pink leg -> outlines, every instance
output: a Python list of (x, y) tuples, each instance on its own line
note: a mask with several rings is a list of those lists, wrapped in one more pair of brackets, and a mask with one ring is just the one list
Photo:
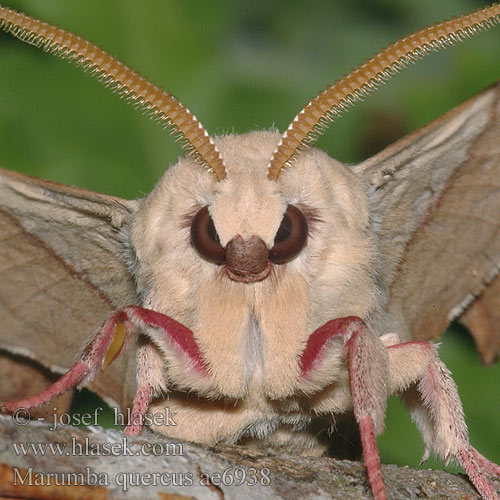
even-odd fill
[(482, 497), (486, 500), (498, 500), (498, 497), (493, 487), (483, 473), (483, 471), (493, 476), (496, 475), (500, 478), (500, 472), (498, 467), (476, 451), (472, 446), (468, 445), (461, 448), (457, 451), (456, 458), (465, 470), (470, 480), (474, 485)]
[(144, 423), (144, 417), (151, 401), (152, 395), (152, 388), (146, 381), (142, 386), (138, 386), (134, 399), (131, 416), (131, 420), (126, 427), (125, 433), (129, 435), (138, 435), (141, 433)]
[(333, 320), (327, 323), (314, 332), (310, 337), (300, 360), (303, 376), (307, 375), (308, 371), (314, 368), (316, 360), (321, 357), (323, 349), (330, 339), (340, 335), (344, 341), (344, 349), (348, 359), (348, 367), (350, 379), (350, 388), (353, 405), (354, 415), (360, 427), (361, 439), (364, 459), (371, 489), (376, 500), (385, 500), (387, 497), (380, 466), (380, 460), (375, 436), (383, 430), (387, 395), (386, 383), (388, 375), (388, 359), (387, 350), (378, 337), (368, 330), (362, 320), (356, 317), (347, 317)]
[(467, 429), (457, 389), (449, 371), (439, 358), (435, 347), (425, 342), (412, 342), (388, 346), (391, 368), (390, 379), (393, 391), (401, 395), (423, 437), (426, 449), (424, 454), (423, 461), (428, 458), (431, 449), (447, 462), (455, 457), (465, 469), (471, 481), (484, 499), (491, 500), (498, 500), (497, 494), (484, 473), (500, 477), (500, 468), (477, 452), (469, 443)]
[[(484, 499), (491, 500), (498, 500), (498, 496), (482, 471), (484, 465), (490, 462), (469, 445), (467, 429), (463, 415), (462, 407), (455, 384), (448, 370), (435, 353), (427, 370), (418, 386), (419, 390), (423, 394), (424, 404), (429, 408), (436, 426), (435, 435), (446, 447), (445, 459), (450, 460), (452, 453), (465, 469), (471, 481)], [(487, 472), (492, 469), (488, 467)]]
[[(161, 350), (178, 349), (181, 356), (185, 356), (192, 367), (199, 372), (206, 375), (208, 371), (192, 333), (188, 328), (169, 317), (151, 310), (136, 306), (129, 306), (112, 314), (85, 348), (81, 358), (70, 370), (48, 389), (31, 398), (19, 401), (13, 401), (2, 403), (1, 408), (11, 412), (20, 407), (27, 408), (40, 406), (70, 389), (76, 387), (82, 388), (90, 383), (106, 360), (106, 354), (115, 340), (117, 325), (124, 324), (126, 329), (126, 336), (117, 348), (116, 356), (135, 330), (139, 331)], [(151, 399), (155, 391), (161, 391), (164, 387), (164, 366), (151, 344), (139, 346), (137, 371), (138, 385), (132, 411), (132, 421), (125, 431), (130, 434), (139, 434), (142, 429), (145, 414)]]
[(144, 417), (148, 408), (155, 391), (160, 392), (165, 389), (164, 382), (164, 378), (165, 368), (160, 356), (156, 356), (156, 348), (150, 343), (146, 343), (142, 342), (137, 351), (137, 366), (136, 370), (137, 378), (137, 388), (132, 408), (131, 419), (125, 431), (128, 435), (139, 435), (142, 430), (144, 422)]
[(363, 456), (370, 484), (375, 500), (385, 500), (387, 497), (380, 466), (380, 460), (375, 437), (383, 430), (387, 396), (386, 384), (388, 373), (388, 358), (386, 349), (377, 337), (367, 329), (362, 320), (357, 320), (351, 327), (351, 333), (346, 342), (345, 346), (348, 351), (348, 367), (350, 379), (350, 385), (354, 414), (360, 427)]
[(22, 400), (6, 402), (0, 402), (0, 409), (3, 411), (12, 412), (18, 408), (29, 408), (41, 406), (59, 395), (76, 386), (77, 386), (87, 373), (88, 369), (87, 365), (82, 361), (78, 361), (71, 369), (47, 389), (43, 391), (34, 397)]
[(376, 500), (386, 500), (386, 491), (381, 469), (380, 459), (378, 450), (373, 422), (373, 420), (368, 414), (361, 419), (359, 423), (364, 462), (367, 469), (367, 474), (373, 495)]

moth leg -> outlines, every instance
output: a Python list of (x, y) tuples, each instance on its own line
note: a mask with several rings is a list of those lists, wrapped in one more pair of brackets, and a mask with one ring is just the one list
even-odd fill
[(86, 346), (80, 359), (60, 378), (56, 382), (40, 393), (32, 397), (16, 401), (2, 402), (2, 410), (13, 411), (18, 408), (28, 408), (38, 407), (49, 402), (56, 397), (75, 387), (85, 387), (94, 377), (98, 369), (100, 363), (106, 365), (112, 362), (105, 358), (106, 353), (112, 344), (115, 337), (116, 332), (120, 333), (119, 325), (126, 321), (126, 317), (122, 311), (118, 311), (109, 318), (98, 332)]
[(426, 342), (409, 342), (388, 347), (390, 370), (389, 378), (392, 392), (402, 397), (424, 440), (425, 450), (422, 463), (428, 458), (431, 450), (448, 462), (455, 457), (466, 471), (470, 479), (483, 498), (490, 500), (498, 499), (497, 493), (484, 474), (500, 476), (500, 467), (486, 459), (469, 444), (468, 434), (461, 403), (456, 386), (449, 371), (438, 356), (436, 347)]
[(381, 341), (364, 323), (360, 318), (352, 316), (331, 320), (310, 335), (308, 342), (300, 358), (300, 364), (302, 371), (302, 376), (308, 378), (328, 357), (328, 351), (335, 339), (340, 337), (343, 342), (343, 354), (347, 359), (351, 398), (355, 417), (360, 429), (363, 456), (371, 489), (376, 500), (386, 500), (386, 491), (381, 471), (380, 459), (375, 437), (382, 432), (384, 425), (387, 395), (387, 384), (389, 360), (386, 347)]
[(87, 365), (82, 361), (78, 361), (74, 366), (59, 379), (45, 390), (33, 397), (22, 400), (4, 402), (0, 402), (0, 410), (3, 411), (12, 412), (18, 408), (25, 408), (27, 409), (40, 406), (50, 401), (56, 397), (77, 386), (84, 377), (87, 371)]
[(152, 344), (147, 342), (141, 342), (138, 348), (136, 368), (137, 388), (132, 407), (131, 419), (126, 428), (125, 433), (131, 435), (140, 435), (144, 424), (144, 417), (154, 395), (159, 393), (166, 389), (164, 377), (165, 370), (163, 361)]
[(375, 500), (386, 500), (386, 491), (381, 470), (379, 453), (376, 442), (376, 436), (382, 432), (384, 425), (387, 396), (388, 358), (386, 348), (360, 319), (353, 320), (343, 335), (345, 342), (344, 348), (348, 357), (348, 369), (350, 381), (350, 389), (355, 417), (359, 425), (363, 455), (369, 481)]
[(11, 412), (18, 408), (32, 408), (47, 403), (55, 397), (74, 387), (83, 388), (91, 382), (100, 368), (105, 369), (129, 342), (134, 332), (138, 331), (151, 342), (145, 345), (140, 345), (137, 354), (137, 388), (131, 416), (133, 420), (125, 432), (136, 434), (140, 433), (147, 408), (153, 394), (164, 389), (164, 370), (163, 363), (155, 348), (161, 351), (176, 349), (180, 357), (186, 357), (190, 367), (206, 375), (207, 370), (191, 330), (166, 315), (137, 306), (129, 306), (113, 313), (106, 321), (86, 346), (81, 357), (72, 368), (50, 387), (34, 397), (22, 400), (2, 403), (2, 409)]

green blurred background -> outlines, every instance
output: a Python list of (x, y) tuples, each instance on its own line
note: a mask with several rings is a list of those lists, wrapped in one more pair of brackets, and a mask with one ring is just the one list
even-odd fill
[[(276, 127), (283, 130), (306, 102), (325, 86), (397, 38), (433, 22), (481, 7), (487, 2), (475, 0), (372, 0), (304, 1), (286, 0), (105, 0), (9, 0), (9, 6), (51, 22), (92, 40), (156, 83), (171, 91), (196, 114), (211, 135)], [(0, 165), (10, 169), (127, 198), (140, 197), (149, 192), (163, 171), (183, 153), (169, 135), (77, 68), (0, 33)], [(500, 27), (425, 59), (408, 69), (341, 119), (317, 143), (331, 155), (344, 162), (357, 162), (400, 137), (435, 118), (500, 78), (500, 31)], [(459, 328), (445, 333), (440, 352), (458, 384), (470, 430), (471, 442), (488, 457), (500, 464), (500, 366), (483, 367), (468, 334)], [(383, 462), (417, 466), (423, 451), (423, 443), (403, 407), (395, 399), (389, 403), (386, 431), (379, 441)], [(425, 466), (443, 468), (442, 462), (431, 459)]]

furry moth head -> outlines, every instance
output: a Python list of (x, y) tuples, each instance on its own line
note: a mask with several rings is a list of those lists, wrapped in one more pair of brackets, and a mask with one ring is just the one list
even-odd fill
[[(216, 140), (216, 146), (225, 160), (227, 177), (220, 182), (187, 157), (166, 172), (154, 191), (143, 201), (132, 223), (131, 242), (136, 254), (136, 275), (147, 304), (154, 308), (172, 307), (172, 300), (178, 301), (180, 307), (191, 309), (197, 300), (191, 283), (202, 284), (209, 281), (214, 301), (224, 302), (228, 286), (252, 296), (253, 308), (258, 309), (258, 301), (265, 301), (265, 294), (272, 294), (289, 279), (318, 284), (322, 291), (315, 298), (304, 291), (303, 303), (311, 302), (324, 309), (353, 284), (346, 277), (356, 268), (356, 293), (366, 298), (362, 301), (368, 309), (372, 303), (372, 238), (369, 231), (368, 200), (359, 180), (346, 168), (319, 150), (314, 149), (304, 153), (299, 163), (274, 181), (267, 178), (268, 161), (279, 140), (279, 134), (271, 132), (254, 132), (239, 136), (228, 136)], [(329, 279), (337, 284), (328, 291), (322, 289)], [(184, 293), (179, 290), (179, 269), (181, 273)], [(174, 288), (176, 293), (166, 294)]]

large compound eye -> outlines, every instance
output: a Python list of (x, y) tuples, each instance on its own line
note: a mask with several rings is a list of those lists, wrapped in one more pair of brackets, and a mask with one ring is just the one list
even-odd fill
[(200, 255), (206, 260), (219, 265), (225, 263), (225, 250), (221, 245), (212, 219), (208, 210), (208, 205), (199, 210), (193, 219), (191, 225), (191, 241), (193, 246)]
[(282, 264), (293, 260), (302, 250), (307, 240), (308, 228), (306, 219), (302, 212), (296, 207), (292, 205), (288, 205), (279, 228), (275, 237), (274, 245), (270, 252), (270, 260), (276, 264)]

